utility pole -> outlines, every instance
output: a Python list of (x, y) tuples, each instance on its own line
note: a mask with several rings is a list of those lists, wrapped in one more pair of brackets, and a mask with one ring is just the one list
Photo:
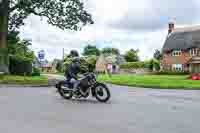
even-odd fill
[(64, 57), (65, 51), (64, 53), (65, 49), (63, 47), (63, 55), (62, 59), (64, 62)]
[(62, 72), (64, 72), (64, 63), (65, 53), (65, 49), (63, 47), (63, 51), (62, 64)]

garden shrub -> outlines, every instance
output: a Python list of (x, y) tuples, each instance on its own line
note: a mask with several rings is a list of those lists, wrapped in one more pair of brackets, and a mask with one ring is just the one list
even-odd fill
[(152, 58), (149, 62), (148, 60), (148, 69), (152, 71), (153, 71), (154, 67), (154, 60)]
[(153, 65), (154, 69), (157, 71), (161, 70), (160, 69), (160, 62), (158, 60), (154, 60)]
[(33, 76), (40, 76), (40, 69), (39, 68), (33, 67), (32, 77)]

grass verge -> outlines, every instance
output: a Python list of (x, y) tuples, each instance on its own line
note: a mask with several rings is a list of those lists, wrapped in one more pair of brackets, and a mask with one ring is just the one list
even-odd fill
[(1, 75), (0, 78), (0, 84), (9, 84), (24, 85), (48, 85), (48, 81), (47, 77), (43, 76), (32, 76), (34, 77), (28, 76), (21, 76), (5, 75)]
[(108, 75), (99, 75), (98, 78), (99, 81), (104, 82), (110, 83), (118, 85), (130, 86), (137, 87), (151, 88), (170, 89), (199, 89), (200, 91), (200, 81), (196, 81), (187, 79), (188, 76), (178, 75), (140, 75), (114, 75), (111, 77), (106, 76)]
[(54, 72), (48, 73), (45, 72), (40, 74), (50, 74), (59, 75), (63, 76), (65, 74), (63, 73), (59, 73), (61, 72), (52, 73)]

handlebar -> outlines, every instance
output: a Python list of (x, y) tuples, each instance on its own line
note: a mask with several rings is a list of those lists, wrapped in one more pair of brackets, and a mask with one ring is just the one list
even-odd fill
[(86, 72), (88, 73), (83, 73), (84, 76), (95, 75), (93, 76), (97, 77), (97, 73), (93, 72)]

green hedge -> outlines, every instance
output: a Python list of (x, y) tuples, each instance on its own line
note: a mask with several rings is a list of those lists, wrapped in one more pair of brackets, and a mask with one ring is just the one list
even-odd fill
[(32, 73), (32, 64), (31, 60), (24, 58), (19, 58), (15, 56), (10, 56), (10, 62), (9, 69), (11, 74), (16, 75), (31, 75)]
[(35, 67), (33, 67), (32, 77), (33, 76), (40, 76), (41, 74), (40, 69)]
[(120, 65), (120, 68), (125, 69), (138, 68), (148, 68), (149, 64), (148, 62), (130, 62)]
[(48, 85), (48, 78), (44, 76), (24, 76), (8, 75), (4, 75), (0, 77), (0, 84), (10, 84), (25, 85), (31, 85), (35, 86), (34, 85), (38, 86), (45, 85), (45, 86)]

